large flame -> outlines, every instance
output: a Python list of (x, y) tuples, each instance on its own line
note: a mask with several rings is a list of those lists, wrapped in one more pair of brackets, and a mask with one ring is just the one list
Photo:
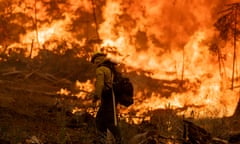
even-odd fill
[[(214, 0), (210, 2), (207, 0), (197, 1), (199, 0), (161, 0), (143, 0), (140, 2), (136, 0), (107, 0), (102, 4), (89, 0), (82, 0), (78, 1), (70, 0), (67, 1), (68, 5), (61, 4), (55, 4), (64, 11), (59, 19), (52, 20), (45, 11), (46, 9), (41, 2), (26, 0), (15, 10), (20, 11), (25, 11), (33, 20), (33, 22), (37, 28), (22, 36), (22, 43), (30, 43), (38, 41), (40, 45), (53, 38), (58, 39), (64, 39), (82, 44), (86, 41), (87, 36), (80, 39), (75, 37), (77, 32), (71, 32), (67, 31), (73, 20), (77, 20), (76, 11), (89, 13), (93, 13), (94, 9), (102, 14), (95, 14), (103, 18), (87, 23), (92, 27), (96, 27), (99, 37), (103, 41), (99, 47), (116, 47), (120, 55), (108, 55), (120, 61), (130, 68), (129, 71), (133, 71), (144, 70), (152, 74), (145, 74), (153, 79), (162, 80), (186, 79), (192, 82), (200, 81), (200, 85), (198, 91), (194, 92), (190, 90), (184, 93), (173, 93), (169, 98), (156, 92), (146, 96), (142, 91), (136, 91), (135, 96), (135, 104), (122, 112), (127, 112), (131, 110), (138, 111), (139, 116), (147, 111), (162, 108), (171, 108), (175, 109), (189, 106), (187, 110), (179, 112), (179, 114), (190, 115), (194, 112), (197, 117), (218, 117), (229, 116), (233, 114), (239, 98), (239, 90), (235, 89), (231, 90), (232, 63), (233, 55), (233, 48), (231, 44), (225, 46), (223, 51), (225, 56), (224, 71), (220, 71), (218, 57), (209, 51), (209, 43), (217, 33), (213, 26), (218, 16), (218, 12), (224, 8), (224, 4), (234, 2), (225, 0)], [(143, 96), (148, 98), (140, 102), (139, 100)], [(84, 33), (85, 26), (78, 33)], [(85, 94), (80, 94), (80, 97), (85, 97)], [(49, 0), (44, 0), (44, 2), (52, 2)], [(44, 20), (49, 22), (42, 24)], [(149, 87), (146, 84), (146, 91)], [(239, 80), (234, 82), (239, 84)], [(65, 89), (60, 92), (65, 93)], [(239, 55), (239, 49), (236, 54)], [(87, 81), (86, 85), (90, 85)], [(234, 76), (239, 78), (239, 75)], [(237, 60), (238, 65), (240, 61)]]
[[(101, 36), (104, 40), (103, 46), (113, 46), (118, 47), (119, 52), (124, 56), (128, 55), (122, 62), (131, 67), (151, 72), (151, 77), (155, 79), (181, 79), (183, 74), (183, 77), (192, 81), (198, 79), (202, 82), (197, 93), (190, 91), (180, 94), (178, 93), (172, 94), (168, 99), (155, 92), (141, 103), (137, 103), (129, 109), (138, 110), (139, 114), (143, 114), (150, 109), (152, 110), (160, 108), (169, 108), (169, 106), (174, 109), (189, 106), (197, 106), (195, 107), (190, 107), (186, 110), (179, 113), (189, 116), (194, 112), (198, 118), (207, 117), (220, 117), (232, 115), (234, 111), (239, 98), (238, 90), (230, 90), (231, 85), (229, 79), (231, 79), (232, 71), (232, 62), (230, 62), (233, 58), (231, 53), (227, 53), (227, 60), (225, 69), (227, 78), (223, 79), (219, 73), (219, 63), (217, 57), (212, 54), (209, 50), (209, 45), (208, 41), (216, 35), (216, 31), (213, 27), (214, 18), (217, 12), (217, 6), (221, 6), (221, 1), (216, 0), (212, 3), (205, 1), (191, 1), (191, 4), (187, 1), (144, 1), (140, 3), (136, 1), (129, 2), (108, 0), (103, 13), (105, 20), (102, 24), (99, 31)], [(137, 101), (144, 95), (139, 91), (135, 96)], [(233, 47), (227, 47), (230, 52)]]

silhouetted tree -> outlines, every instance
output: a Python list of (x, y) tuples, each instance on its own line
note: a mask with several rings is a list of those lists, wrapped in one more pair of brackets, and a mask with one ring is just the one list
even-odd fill
[[(233, 55), (232, 74), (232, 83), (231, 88), (233, 89), (239, 87), (234, 85), (234, 82), (239, 79), (239, 76), (235, 76), (235, 73), (236, 75), (238, 69), (236, 68), (240, 68), (240, 66), (236, 64), (237, 60), (237, 52), (239, 51), (237, 45), (237, 41), (239, 41), (240, 35), (240, 24), (239, 26), (240, 18), (240, 3), (238, 2), (239, 3), (234, 3), (226, 5), (228, 7), (219, 14), (221, 14), (220, 18), (216, 21), (215, 26), (220, 33), (219, 34), (220, 38), (225, 41), (229, 41), (228, 42), (233, 40)], [(221, 52), (221, 50), (216, 43), (212, 46), (212, 50), (217, 52), (219, 56), (219, 63), (220, 65), (223, 64), (223, 58)], [(239, 115), (240, 113), (240, 102), (239, 100), (238, 105), (235, 114), (235, 115)]]
[[(234, 49), (233, 56), (233, 62), (232, 81), (232, 88), (234, 87), (234, 83), (236, 68), (236, 60), (237, 42), (240, 36), (240, 33), (239, 20), (238, 16), (240, 16), (240, 3), (235, 3), (231, 4), (228, 4), (226, 9), (221, 12), (221, 16), (217, 21), (215, 24), (215, 26), (220, 33), (220, 38), (225, 41), (229, 41), (233, 39), (233, 45)], [(217, 48), (217, 51), (220, 52), (219, 48)]]

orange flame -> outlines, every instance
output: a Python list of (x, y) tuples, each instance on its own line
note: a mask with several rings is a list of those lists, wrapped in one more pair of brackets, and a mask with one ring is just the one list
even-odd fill
[[(194, 93), (190, 91), (182, 94), (173, 94), (168, 98), (164, 98), (159, 94), (154, 93), (142, 102), (138, 104), (138, 98), (143, 97), (141, 91), (135, 95), (136, 99), (136, 103), (130, 109), (138, 110), (139, 114), (144, 114), (147, 110), (152, 109), (165, 108), (169, 105), (174, 109), (183, 107), (189, 105), (198, 106), (198, 108), (190, 108), (180, 114), (190, 115), (190, 111), (198, 112), (198, 117), (217, 117), (230, 116), (233, 114), (239, 98), (237, 91), (229, 90), (230, 86), (230, 81), (223, 83), (227, 79), (222, 79), (219, 73), (219, 63), (217, 57), (212, 55), (209, 50), (209, 46), (206, 42), (214, 36), (215, 32), (212, 25), (213, 21), (211, 17), (214, 4), (210, 4), (206, 1), (199, 2), (195, 1), (191, 4), (184, 2), (175, 1), (175, 3), (164, 1), (144, 1), (140, 3), (136, 1), (129, 3), (124, 3), (108, 0), (104, 10), (103, 16), (106, 20), (102, 23), (99, 31), (102, 38), (104, 39), (103, 46), (110, 46), (117, 47), (123, 58), (128, 55), (122, 62), (129, 66), (135, 68), (132, 70), (140, 69), (145, 71), (149, 71), (152, 73), (151, 77), (155, 79), (165, 79), (169, 80), (176, 79), (181, 79), (183, 67), (184, 69), (184, 78), (193, 81), (198, 79), (202, 82), (198, 93)], [(141, 48), (141, 39), (134, 39), (141, 31), (144, 39), (145, 36), (146, 43), (142, 43), (148, 47), (143, 47), (144, 50), (137, 50)], [(225, 68), (228, 79), (231, 78), (231, 66), (230, 62)], [(157, 39), (157, 42), (162, 43), (162, 47), (155, 44), (152, 38)], [(121, 20), (120, 14), (124, 18), (124, 14), (128, 15), (130, 20), (126, 16), (126, 21)], [(228, 55), (228, 59), (232, 59), (232, 55)], [(196, 20), (192, 21), (191, 16)], [(215, 1), (217, 5), (220, 1)], [(167, 49), (170, 49), (166, 52), (163, 52)], [(227, 97), (231, 94), (231, 98)], [(189, 31), (192, 33), (185, 33)], [(165, 43), (168, 47), (164, 46)]]
[[(101, 9), (102, 20), (98, 19), (98, 32), (100, 37), (103, 41), (100, 47), (116, 47), (120, 55), (111, 54), (107, 55), (131, 68), (127, 71), (135, 71), (142, 70), (152, 73), (145, 75), (153, 79), (162, 80), (186, 79), (192, 82), (200, 81), (200, 85), (198, 91), (194, 92), (190, 90), (184, 93), (174, 93), (168, 98), (156, 92), (151, 92), (151, 94), (146, 96), (142, 91), (136, 91), (135, 98), (135, 104), (127, 109), (122, 110), (126, 113), (132, 110), (138, 111), (137, 115), (144, 114), (146, 111), (161, 108), (170, 108), (175, 109), (187, 106), (193, 106), (178, 114), (190, 116), (193, 110), (197, 117), (218, 117), (229, 116), (233, 114), (239, 98), (239, 90), (230, 90), (232, 71), (233, 50), (230, 42), (223, 49), (223, 53), (226, 58), (223, 68), (225, 72), (220, 71), (218, 58), (209, 51), (209, 43), (216, 34), (213, 24), (216, 20), (218, 10), (223, 9), (224, 2), (220, 0), (214, 0), (210, 2), (207, 0), (199, 1), (195, 0), (189, 1), (181, 1), (177, 0), (171, 1), (144, 0), (140, 2), (136, 0), (129, 1), (117, 0), (106, 0), (106, 4), (98, 9)], [(63, 19), (55, 20), (51, 20), (46, 12), (46, 9), (41, 2), (27, 1), (21, 5), (16, 11), (24, 11), (31, 17), (37, 26), (38, 33), (36, 36), (36, 30), (30, 31), (21, 38), (23, 43), (31, 44), (33, 40), (43, 44), (47, 41), (53, 38), (67, 40), (77, 42), (81, 45), (85, 44), (87, 38), (77, 39), (74, 34), (66, 30), (73, 20), (77, 19), (75, 12), (79, 9), (92, 14), (92, 5), (91, 1), (87, 0), (76, 1), (72, 0), (68, 0), (68, 6), (59, 3), (59, 8), (64, 10)], [(88, 92), (93, 91), (93, 86), (89, 80), (85, 83), (76, 82), (79, 87), (84, 89)], [(39, 24), (40, 20), (48, 20), (49, 24)], [(78, 96), (86, 99), (86, 94), (82, 92)], [(146, 100), (139, 101), (142, 97), (148, 97)], [(65, 93), (65, 90), (60, 90), (60, 93)], [(84, 28), (78, 33), (82, 34)], [(45, 2), (50, 2), (50, 0), (45, 0)], [(33, 14), (36, 9), (36, 15)], [(94, 25), (93, 22), (88, 25)], [(240, 61), (236, 60), (239, 65)], [(150, 88), (146, 85), (147, 90)], [(238, 51), (236, 55), (240, 55)], [(224, 73), (224, 76), (220, 75)], [(23, 8), (30, 7), (26, 9)]]

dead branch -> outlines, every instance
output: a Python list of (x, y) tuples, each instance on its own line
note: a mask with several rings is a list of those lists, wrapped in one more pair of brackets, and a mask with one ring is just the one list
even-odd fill
[(15, 70), (13, 71), (7, 72), (2, 74), (2, 76), (7, 76), (19, 74), (23, 74), (25, 72), (21, 71)]
[(46, 73), (44, 73), (36, 72), (35, 74), (40, 77), (51, 82), (55, 83), (57, 80), (57, 78), (50, 74)]
[(228, 144), (228, 142), (229, 141), (225, 140), (215, 137), (213, 137), (212, 140), (213, 141), (217, 143), (217, 142), (221, 144)]

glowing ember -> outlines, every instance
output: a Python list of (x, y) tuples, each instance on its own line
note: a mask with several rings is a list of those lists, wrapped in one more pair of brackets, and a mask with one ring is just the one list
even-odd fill
[(64, 95), (69, 95), (71, 92), (68, 90), (64, 88), (61, 88), (57, 93), (57, 94)]
[(77, 81), (76, 84), (76, 86), (80, 91), (76, 96), (82, 99), (86, 99), (86, 97), (90, 94), (92, 94), (90, 93), (94, 90), (94, 86), (90, 80), (85, 81), (87, 82), (81, 82)]

